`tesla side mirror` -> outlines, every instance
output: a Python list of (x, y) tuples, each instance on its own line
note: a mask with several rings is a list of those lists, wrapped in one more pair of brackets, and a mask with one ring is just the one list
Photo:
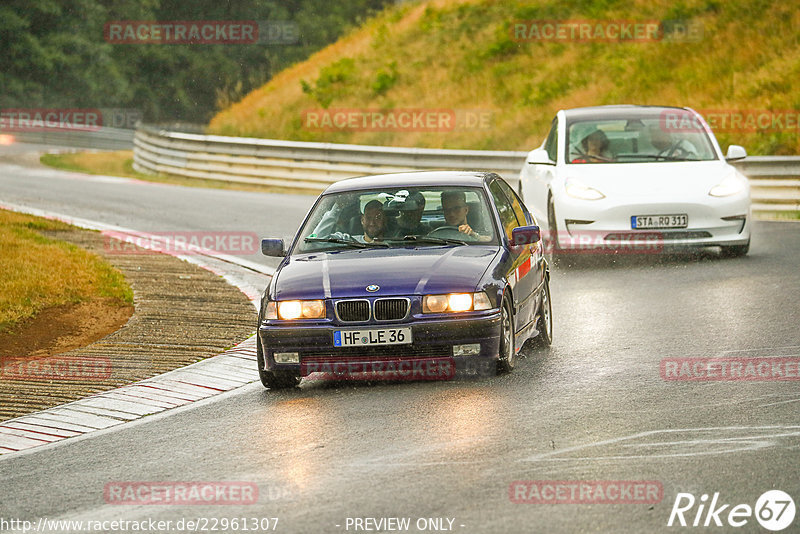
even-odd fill
[(523, 226), (512, 229), (512, 246), (518, 246), (532, 244), (536, 243), (540, 240), (541, 236), (540, 228), (537, 226)]
[(527, 159), (527, 163), (533, 165), (537, 164), (550, 165), (555, 165), (555, 162), (550, 159), (548, 155), (547, 151), (542, 148), (537, 148), (530, 152)]
[(275, 238), (266, 238), (261, 240), (261, 251), (263, 255), (275, 257), (284, 257), (286, 253), (283, 239)]
[(728, 161), (734, 161), (743, 159), (747, 157), (746, 150), (742, 146), (736, 145), (729, 145), (725, 159)]

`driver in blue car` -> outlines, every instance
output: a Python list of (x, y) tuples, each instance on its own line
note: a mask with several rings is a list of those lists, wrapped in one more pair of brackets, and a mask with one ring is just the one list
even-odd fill
[(482, 236), (470, 226), (467, 220), (467, 216), (470, 208), (466, 201), (466, 196), (465, 191), (451, 190), (441, 192), (441, 201), (446, 225), (457, 228), (459, 233), (462, 233), (477, 240), (490, 240), (491, 236)]

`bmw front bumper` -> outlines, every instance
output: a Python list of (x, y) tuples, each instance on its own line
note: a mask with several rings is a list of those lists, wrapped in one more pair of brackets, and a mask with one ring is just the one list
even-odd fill
[[(301, 376), (331, 368), (342, 369), (341, 364), (346, 364), (348, 369), (370, 369), (376, 363), (420, 361), (452, 362), (457, 370), (480, 373), (484, 371), (493, 374), (499, 354), (500, 336), (500, 311), (495, 309), (484, 312), (469, 312), (452, 317), (439, 315), (435, 317), (415, 316), (404, 322), (356, 324), (342, 324), (331, 320), (311, 321), (265, 321), (259, 326), (258, 338), (264, 357), (266, 370), (277, 371), (289, 371)], [(411, 327), (413, 343), (397, 345), (375, 345), (351, 347), (334, 347), (334, 332), (338, 330), (384, 328), (395, 328)], [(297, 353), (298, 362), (288, 363), (276, 362), (275, 353), (284, 354)], [(454, 353), (454, 347), (461, 349)], [(464, 352), (465, 347), (472, 350)]]

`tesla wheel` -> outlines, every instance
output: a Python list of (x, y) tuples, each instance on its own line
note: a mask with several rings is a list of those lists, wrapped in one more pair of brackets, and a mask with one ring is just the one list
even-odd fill
[(551, 265), (556, 265), (559, 259), (560, 246), (558, 240), (558, 231), (553, 200), (551, 196), (548, 201), (548, 233), (547, 238), (544, 242), (545, 250), (548, 260)]
[(722, 246), (721, 248), (723, 256), (730, 257), (740, 257), (746, 255), (749, 251), (750, 243), (749, 239), (746, 244), (742, 245), (730, 246)]
[(260, 341), (257, 339), (257, 361), (260, 379), (264, 387), (270, 389), (284, 389), (296, 387), (300, 381), (300, 377), (291, 372), (281, 371), (269, 371), (265, 369), (265, 359), (262, 350)]
[(551, 299), (549, 284), (549, 277), (546, 276), (541, 298), (539, 318), (536, 326), (539, 333), (535, 340), (539, 345), (546, 346), (550, 346), (553, 338), (553, 325)]
[(501, 334), (500, 343), (499, 359), (497, 365), (497, 370), (498, 374), (511, 372), (514, 368), (516, 364), (516, 356), (514, 348), (514, 339), (513, 316), (509, 302), (505, 299), (502, 307), (500, 333)]

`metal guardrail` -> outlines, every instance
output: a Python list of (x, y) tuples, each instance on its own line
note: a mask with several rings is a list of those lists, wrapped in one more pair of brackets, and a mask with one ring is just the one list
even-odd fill
[(800, 212), (800, 156), (752, 156), (733, 164), (750, 179), (752, 206), (754, 213), (762, 218), (787, 218)]
[(430, 169), (475, 169), (496, 171), (510, 181), (515, 182), (526, 153), (509, 151), (496, 152), (387, 147), (303, 142), (217, 136), (175, 132), (142, 125), (137, 131), (134, 142), (134, 168), (140, 172), (161, 173), (226, 181), (274, 185), (319, 190), (341, 179), (360, 175)]
[[(134, 140), (134, 169), (144, 173), (159, 173), (234, 182), (274, 185), (318, 191), (338, 180), (359, 175), (429, 169), (466, 169), (489, 170), (496, 172), (515, 185), (527, 153), (514, 151), (477, 151), (387, 147), (271, 140), (267, 139), (230, 137), (170, 131), (155, 126), (139, 125)], [(786, 212), (800, 211), (800, 156), (752, 156), (734, 163), (751, 181), (753, 208), (759, 215), (767, 217)]]
[[(166, 174), (223, 181), (281, 186), (319, 191), (337, 180), (360, 175), (433, 169), (469, 169), (495, 171), (515, 186), (527, 153), (515, 151), (481, 151), (388, 147), (290, 141), (203, 135), (199, 126), (174, 124), (166, 128), (140, 124), (134, 134), (133, 130), (104, 127), (94, 131), (48, 129), (40, 132), (10, 132), (17, 141), (71, 147), (117, 150), (134, 150), (134, 169), (145, 174)], [(752, 156), (733, 164), (750, 179), (754, 212), (763, 217), (797, 217), (800, 207), (800, 156)]]
[(86, 130), (48, 128), (42, 131), (11, 131), (7, 133), (13, 136), (15, 140), (20, 142), (52, 145), (68, 147), (87, 148), (106, 150), (129, 150), (133, 149), (134, 130), (104, 127), (92, 131)]

